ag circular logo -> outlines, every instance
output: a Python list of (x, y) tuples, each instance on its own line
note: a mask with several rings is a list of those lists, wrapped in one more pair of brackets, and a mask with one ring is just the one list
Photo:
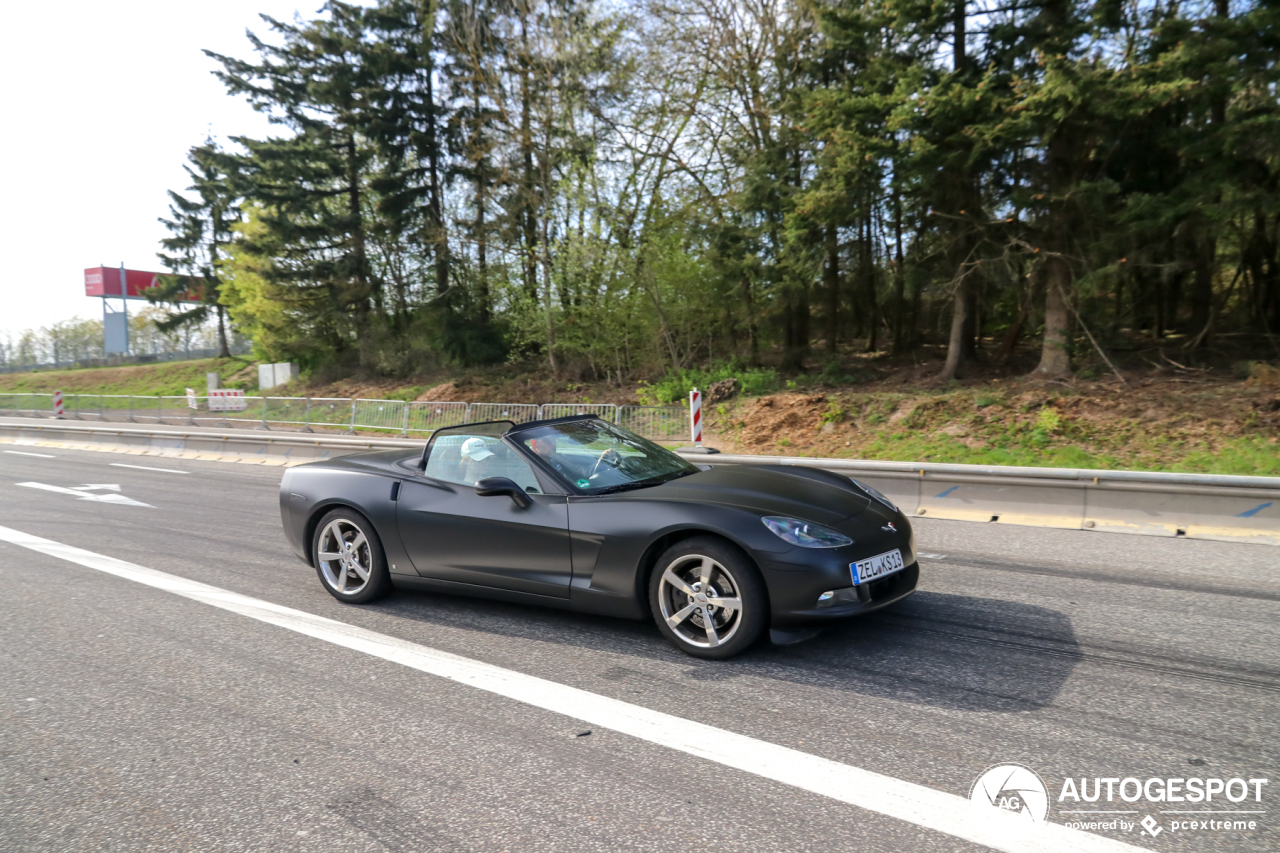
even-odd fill
[(1046, 820), (1049, 808), (1049, 796), (1045, 785), (1039, 776), (1031, 769), (1019, 764), (997, 764), (985, 770), (973, 784), (969, 797), (970, 801), (978, 805), (1020, 814), (1032, 822), (1039, 823)]

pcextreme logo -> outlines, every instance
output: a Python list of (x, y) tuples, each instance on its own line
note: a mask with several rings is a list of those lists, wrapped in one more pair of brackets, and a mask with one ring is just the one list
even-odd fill
[[(1067, 827), (1091, 831), (1114, 830), (1128, 833), (1138, 829), (1141, 835), (1153, 838), (1167, 830), (1174, 833), (1201, 832), (1223, 833), (1256, 830), (1266, 813), (1262, 796), (1269, 779), (1257, 777), (1152, 777), (1146, 778), (1113, 776), (1109, 777), (1067, 777), (1057, 789), (1057, 809)], [(969, 799), (977, 805), (1021, 814), (1032, 822), (1043, 822), (1048, 816), (1050, 805), (1049, 789), (1036, 771), (1017, 763), (1001, 763), (985, 769), (970, 788)]]

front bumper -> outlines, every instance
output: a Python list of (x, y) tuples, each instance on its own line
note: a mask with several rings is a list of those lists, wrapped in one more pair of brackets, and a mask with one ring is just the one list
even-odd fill
[[(899, 601), (915, 591), (919, 577), (919, 566), (915, 551), (914, 535), (906, 518), (898, 517), (897, 531), (889, 535), (872, 536), (863, 531), (858, 545), (839, 549), (795, 549), (783, 555), (756, 555), (770, 596), (772, 628), (786, 628), (834, 621), (871, 612)], [(903, 570), (875, 581), (854, 585), (850, 563), (894, 549), (900, 549), (906, 566)], [(834, 593), (830, 599), (819, 602), (819, 596), (828, 591)]]
[(787, 596), (780, 608), (778, 600), (773, 600), (771, 628), (784, 628), (824, 623), (866, 614), (900, 601), (916, 590), (919, 577), (919, 562), (913, 562), (901, 571), (870, 583), (833, 589), (835, 596), (827, 602), (817, 602), (820, 592), (811, 592), (803, 599), (798, 596)]

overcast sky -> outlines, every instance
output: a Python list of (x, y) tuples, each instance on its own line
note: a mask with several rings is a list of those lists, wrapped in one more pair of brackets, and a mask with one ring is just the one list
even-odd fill
[(202, 141), (210, 127), (216, 137), (267, 135), (272, 128), (242, 100), (230, 97), (210, 72), (216, 65), (201, 52), (202, 48), (242, 57), (251, 55), (245, 29), (266, 32), (259, 12), (289, 21), (297, 11), (311, 18), (323, 0), (220, 0), (216, 4), (171, 0), (119, 0), (113, 3), (65, 1), (47, 6), (31, 3), (5, 5), (6, 43), (0, 54), (0, 79), (5, 82), (0, 142), (0, 238), (5, 274), (0, 280), (0, 332), (43, 326), (71, 317), (101, 317), (101, 301), (84, 296), (83, 269), (101, 264), (159, 271), (156, 253), (165, 231), (156, 218), (167, 214), (167, 190), (187, 187), (183, 165), (188, 148)]

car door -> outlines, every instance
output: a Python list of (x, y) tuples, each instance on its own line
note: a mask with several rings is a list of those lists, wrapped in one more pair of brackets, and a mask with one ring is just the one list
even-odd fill
[[(438, 436), (430, 449), (424, 476), (404, 480), (397, 503), (397, 521), (402, 541), (416, 571), (424, 577), (567, 599), (572, 575), (566, 499), (563, 495), (543, 493), (529, 464), (498, 439), (486, 435), (481, 450), (465, 457), (461, 450), (474, 436), (463, 434)], [(522, 508), (508, 495), (481, 497), (474, 492), (474, 481), (494, 476), (508, 477), (526, 490), (532, 502)]]

